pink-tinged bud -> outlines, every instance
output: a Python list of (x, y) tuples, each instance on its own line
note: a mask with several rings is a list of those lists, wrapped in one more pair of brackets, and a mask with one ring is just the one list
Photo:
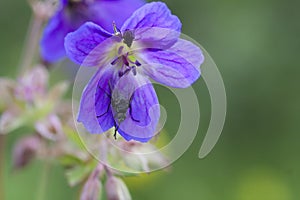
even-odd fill
[(84, 186), (84, 187), (81, 194), (80, 200), (98, 200), (101, 195), (102, 185), (99, 179), (88, 179)]
[(36, 98), (40, 97), (45, 95), (48, 83), (48, 75), (49, 77), (47, 70), (42, 66), (38, 66), (26, 72), (23, 76), (19, 78), (18, 83), (15, 89), (15, 95), (18, 99), (26, 101), (31, 102)]
[(91, 174), (85, 184), (82, 191), (80, 198), (80, 200), (98, 200), (101, 195), (102, 185), (100, 181), (99, 180), (99, 175), (103, 169), (101, 164), (99, 168), (98, 166)]
[(34, 157), (36, 155), (38, 151), (41, 146), (41, 141), (39, 137), (37, 136), (28, 136), (19, 140), (16, 144), (13, 151), (13, 167), (16, 169), (20, 169), (26, 166)]
[(113, 176), (109, 176), (105, 185), (106, 189), (107, 197), (108, 200), (131, 200), (131, 197), (127, 187), (123, 181), (119, 178)]
[(59, 118), (55, 115), (49, 115), (45, 120), (37, 122), (35, 125), (36, 130), (39, 134), (47, 139), (55, 141), (60, 139), (64, 136), (61, 122)]

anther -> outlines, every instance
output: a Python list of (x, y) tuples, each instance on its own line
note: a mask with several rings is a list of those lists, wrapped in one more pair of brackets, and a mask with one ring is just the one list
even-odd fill
[(121, 55), (123, 51), (124, 47), (125, 46), (120, 46), (118, 50), (118, 55)]
[(141, 67), (141, 64), (137, 59), (135, 62), (135, 65), (139, 67), (140, 65)]
[(118, 57), (110, 63), (112, 64), (110, 65), (114, 65), (117, 64), (119, 61), (119, 57)]
[(135, 77), (136, 73), (137, 75), (136, 67), (134, 66), (130, 67), (132, 68), (132, 71)]
[(123, 76), (124, 75), (129, 73), (131, 69), (129, 68), (128, 68), (123, 72)]

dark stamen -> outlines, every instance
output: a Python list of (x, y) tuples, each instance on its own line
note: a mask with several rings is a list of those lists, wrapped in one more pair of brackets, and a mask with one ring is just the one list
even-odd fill
[(135, 65), (139, 67), (140, 65), (141, 67), (141, 64), (137, 59), (135, 62)]
[(122, 75), (128, 74), (131, 69), (129, 68), (127, 68), (124, 72), (124, 74)]
[(110, 63), (112, 64), (110, 65), (114, 65), (117, 64), (119, 61), (119, 57), (118, 57)]
[(132, 71), (135, 77), (136, 73), (137, 75), (136, 67), (134, 66), (130, 67), (132, 68)]

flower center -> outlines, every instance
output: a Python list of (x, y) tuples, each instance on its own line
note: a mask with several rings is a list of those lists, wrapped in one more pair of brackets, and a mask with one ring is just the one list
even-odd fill
[(120, 67), (119, 73), (119, 77), (123, 77), (121, 76), (128, 74), (131, 70), (134, 75), (138, 74), (137, 73), (137, 67), (141, 67), (141, 64), (136, 58), (130, 47), (131, 47), (134, 40), (134, 35), (133, 31), (127, 30), (122, 34), (120, 30), (116, 27), (115, 23), (113, 21), (114, 35), (118, 37), (119, 37), (123, 40), (117, 48), (117, 52), (118, 56), (112, 61), (111, 65), (116, 65)]
[[(137, 67), (140, 67), (141, 65), (141, 64), (135, 57), (133, 53), (134, 52), (126, 51), (125, 49), (127, 49), (129, 47), (122, 45), (118, 48), (118, 56), (112, 61), (111, 65), (116, 65), (120, 67), (119, 72), (119, 77), (123, 77), (121, 76), (128, 74), (131, 70), (134, 75), (138, 74), (137, 73)], [(125, 53), (124, 54), (124, 49), (125, 51)]]

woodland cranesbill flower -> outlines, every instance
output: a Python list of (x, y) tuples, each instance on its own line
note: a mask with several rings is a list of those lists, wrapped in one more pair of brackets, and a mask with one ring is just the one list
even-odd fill
[(110, 28), (113, 20), (120, 25), (138, 8), (144, 4), (144, 0), (60, 0), (60, 4), (58, 10), (50, 20), (48, 24), (45, 28), (41, 42), (41, 54), (43, 59), (48, 62), (55, 62), (61, 59), (65, 56), (64, 43), (64, 37), (70, 32), (74, 31), (84, 23), (88, 21), (91, 21), (105, 28)]
[(173, 87), (182, 88), (188, 87), (200, 77), (200, 66), (204, 60), (201, 50), (194, 44), (186, 40), (179, 38), (181, 29), (181, 23), (179, 19), (173, 15), (165, 4), (160, 2), (154, 2), (145, 5), (133, 13), (131, 17), (126, 20), (120, 30), (114, 25), (114, 33), (112, 34), (106, 31), (101, 27), (91, 22), (86, 23), (76, 31), (67, 35), (65, 39), (65, 46), (68, 57), (75, 62), (84, 66), (95, 66), (100, 67), (98, 71), (90, 81), (84, 91), (81, 100), (78, 121), (83, 123), (86, 129), (91, 133), (101, 133), (115, 126), (119, 133), (127, 140), (133, 139), (138, 141), (145, 142), (154, 136), (160, 114), (158, 100), (154, 89), (149, 79), (150, 78), (162, 84)]

